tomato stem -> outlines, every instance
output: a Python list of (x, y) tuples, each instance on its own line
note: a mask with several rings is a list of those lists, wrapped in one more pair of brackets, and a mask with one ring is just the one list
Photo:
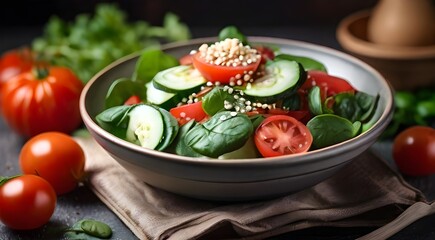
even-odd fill
[(40, 79), (39, 80), (46, 78), (49, 74), (49, 70), (47, 66), (36, 66), (34, 69), (34, 73), (36, 77), (36, 79)]
[(21, 176), (22, 175), (17, 175), (13, 176), (9, 176), (5, 177), (6, 176), (0, 176), (0, 186), (2, 186), (4, 184), (8, 181), (14, 178)]

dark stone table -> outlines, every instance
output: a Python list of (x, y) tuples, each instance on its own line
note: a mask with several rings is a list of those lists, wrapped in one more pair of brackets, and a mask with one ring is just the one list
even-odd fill
[[(106, 222), (114, 229), (113, 239), (137, 239), (132, 233), (91, 191), (87, 186), (83, 185), (72, 192), (59, 197), (55, 212), (49, 223), (40, 229), (29, 231), (12, 231), (0, 223), (0, 239), (62, 239), (62, 234), (59, 229), (63, 227), (70, 226), (77, 221), (84, 218), (92, 218)], [(246, 35), (278, 37), (306, 41), (341, 50), (335, 36), (335, 26), (327, 26), (318, 25), (314, 26), (298, 26), (267, 28), (244, 28)], [(6, 176), (14, 175), (20, 172), (18, 165), (18, 155), (23, 144), (24, 140), (14, 133), (5, 124), (0, 118), (0, 174)], [(275, 239), (354, 239), (370, 232), (375, 228), (331, 228), (323, 227), (296, 231), (272, 238)], [(12, 48), (28, 43), (35, 37), (41, 35), (41, 29), (33, 27), (1, 27), (0, 53)], [(435, 215), (431, 215), (416, 222), (392, 237), (392, 239), (435, 239)], [(427, 177), (406, 178), (410, 183), (424, 192), (429, 199), (435, 199), (435, 175)], [(382, 155), (392, 164), (391, 157), (391, 142), (377, 142), (371, 149)], [(218, 32), (218, 28), (193, 28), (192, 32), (194, 37), (214, 36)]]

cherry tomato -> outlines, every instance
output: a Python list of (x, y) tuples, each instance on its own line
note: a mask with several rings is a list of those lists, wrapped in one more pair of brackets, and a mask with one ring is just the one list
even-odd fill
[(308, 71), (307, 79), (303, 85), (301, 86), (300, 91), (306, 92), (314, 86), (320, 86), (322, 99), (324, 99), (327, 97), (332, 96), (339, 93), (346, 92), (355, 92), (355, 88), (346, 80), (335, 76), (330, 75), (322, 71), (314, 70), (310, 70), (312, 71)]
[(21, 150), (19, 157), (19, 161), (22, 172), (26, 174), (33, 174), (41, 176), (49, 182), (53, 187), (58, 195), (69, 192), (76, 188), (78, 182), (82, 180), (84, 176), (85, 155), (80, 145), (70, 136), (59, 132), (47, 132), (37, 135), (26, 142)]
[(399, 133), (395, 138), (393, 144), (393, 157), (400, 171), (407, 175), (414, 176), (420, 176), (429, 175), (435, 173), (435, 129), (430, 127), (422, 126), (414, 126), (406, 129)]
[(286, 115), (275, 115), (267, 118), (260, 124), (255, 133), (254, 140), (257, 148), (263, 157), (271, 157), (292, 154), (307, 152), (312, 144), (313, 138), (309, 130), (305, 125), (294, 118)]
[(57, 197), (51, 185), (44, 179), (35, 175), (23, 175), (8, 180), (0, 186), (0, 220), (7, 226), (13, 229), (22, 230), (28, 230), (40, 227), (49, 221), (55, 209)]
[(19, 49), (14, 49), (6, 52), (1, 56), (0, 61), (0, 90), (2, 85), (13, 77), (23, 72), (31, 70), (33, 63), (33, 55), (29, 48), (23, 48)]
[(219, 82), (223, 84), (228, 84), (231, 78), (235, 77), (238, 74), (242, 75), (246, 72), (253, 71), (254, 73), (257, 69), (261, 61), (257, 61), (250, 64), (246, 66), (235, 66), (237, 67), (229, 66), (220, 66), (212, 64), (205, 62), (203, 58), (201, 58), (200, 53), (196, 53), (198, 54), (194, 54), (192, 58), (194, 67), (208, 80), (212, 82)]
[(1, 90), (1, 104), (3, 116), (10, 127), (25, 137), (31, 137), (43, 132), (52, 131), (59, 131), (69, 133), (76, 129), (81, 123), (81, 118), (79, 110), (79, 97), (84, 84), (76, 77), (72, 71), (64, 67), (54, 67), (40, 68), (35, 71), (26, 72), (14, 77), (5, 84)]
[(193, 119), (198, 122), (204, 119), (207, 115), (204, 111), (202, 107), (202, 101), (200, 101), (190, 104), (183, 105), (170, 109), (170, 113), (176, 118), (179, 123), (179, 125), (183, 125)]
[(142, 102), (142, 101), (139, 96), (135, 95), (133, 95), (127, 99), (124, 103), (124, 105), (132, 105), (137, 104)]
[(181, 65), (188, 65), (193, 64), (192, 55), (190, 54), (186, 54), (188, 55), (185, 55), (179, 59), (180, 66)]

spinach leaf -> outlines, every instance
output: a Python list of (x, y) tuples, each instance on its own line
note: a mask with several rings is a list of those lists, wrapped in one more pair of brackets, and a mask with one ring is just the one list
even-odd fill
[(322, 99), (321, 101), (320, 89), (318, 86), (314, 86), (309, 90), (308, 97), (308, 104), (310, 111), (313, 115), (319, 115), (323, 114)]
[(117, 106), (109, 108), (105, 110), (96, 116), (96, 120), (100, 127), (101, 127), (107, 131), (120, 138), (124, 139), (126, 134), (126, 130), (128, 126), (128, 113), (132, 108), (132, 106), (122, 105), (121, 106)]
[(325, 72), (327, 72), (325, 65), (318, 61), (314, 59), (308, 57), (302, 56), (298, 56), (286, 54), (280, 54), (276, 56), (275, 57), (276, 60), (281, 59), (299, 62), (303, 67), (306, 71), (313, 70), (319, 70)]
[(131, 80), (127, 78), (121, 78), (114, 81), (109, 88), (106, 96), (105, 103), (105, 109), (112, 107), (122, 105), (130, 96), (136, 95), (142, 100), (146, 99), (146, 88), (144, 84), (137, 82)]
[(249, 117), (250, 118), (253, 125), (254, 130), (255, 129), (264, 121), (265, 117), (261, 114), (257, 114)]
[(226, 101), (231, 104), (233, 104), (236, 102), (233, 95), (232, 95), (226, 91), (221, 87), (214, 87), (211, 91), (204, 96), (202, 100), (202, 105), (203, 109), (207, 114), (211, 116), (215, 114), (220, 111), (224, 110), (225, 101)]
[(178, 155), (192, 157), (204, 157), (204, 156), (194, 151), (190, 146), (186, 145), (184, 138), (184, 137), (187, 133), (189, 131), (197, 124), (194, 119), (185, 124), (181, 127), (177, 136), (175, 140), (174, 139), (175, 146), (172, 146), (172, 149), (175, 149), (175, 153)]
[(70, 228), (67, 229), (65, 233), (65, 238), (73, 240), (90, 240), (105, 239), (109, 239), (112, 235), (112, 229), (106, 224), (102, 222), (90, 219), (85, 219), (77, 222)]
[(144, 84), (152, 80), (155, 75), (159, 72), (165, 69), (172, 67), (177, 66), (179, 63), (177, 59), (171, 55), (164, 53), (161, 49), (150, 48), (145, 50), (144, 50), (139, 58), (136, 63), (135, 70), (133, 74), (133, 81), (138, 81)]
[(299, 95), (297, 94), (293, 94), (283, 99), (282, 104), (282, 108), (288, 110), (300, 110), (301, 104), (301, 100)]
[(355, 95), (356, 100), (361, 108), (362, 108), (363, 112), (360, 118), (360, 121), (364, 122), (368, 121), (373, 114), (375, 110), (375, 108), (379, 99), (379, 95), (375, 96), (372, 96), (363, 92), (357, 92)]
[(336, 115), (330, 114), (323, 114), (314, 117), (307, 123), (307, 127), (308, 127), (313, 137), (313, 146), (316, 148), (321, 148), (333, 145), (334, 144), (339, 143), (352, 138), (358, 134), (361, 127), (361, 123), (356, 123), (354, 124), (348, 120), (342, 117)]
[(348, 93), (342, 93), (335, 95), (334, 100), (335, 98), (335, 102), (333, 108), (334, 113), (351, 121), (352, 122), (356, 121), (360, 119), (362, 114), (362, 110), (358, 103), (357, 99), (354, 96), (354, 94)]
[(219, 41), (226, 40), (224, 39), (231, 38), (236, 38), (245, 45), (249, 44), (248, 43), (247, 38), (237, 27), (233, 26), (227, 26), (220, 31), (218, 37)]
[(198, 125), (193, 128), (186, 134), (184, 138), (186, 145), (190, 147), (195, 151), (206, 156), (216, 158), (225, 153), (233, 151), (243, 146), (253, 132), (253, 126), (251, 120), (246, 115), (228, 111), (223, 111), (216, 114), (203, 124)]

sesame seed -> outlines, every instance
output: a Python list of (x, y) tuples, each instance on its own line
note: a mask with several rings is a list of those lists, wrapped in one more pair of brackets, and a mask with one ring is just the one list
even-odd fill
[(234, 117), (235, 116), (237, 115), (237, 112), (233, 112), (235, 111), (231, 112), (230, 111), (230, 115)]
[(221, 115), (219, 119), (222, 121), (226, 120), (227, 119), (225, 115)]
[(180, 115), (181, 119), (182, 118), (186, 117), (186, 113), (185, 112), (181, 112)]

